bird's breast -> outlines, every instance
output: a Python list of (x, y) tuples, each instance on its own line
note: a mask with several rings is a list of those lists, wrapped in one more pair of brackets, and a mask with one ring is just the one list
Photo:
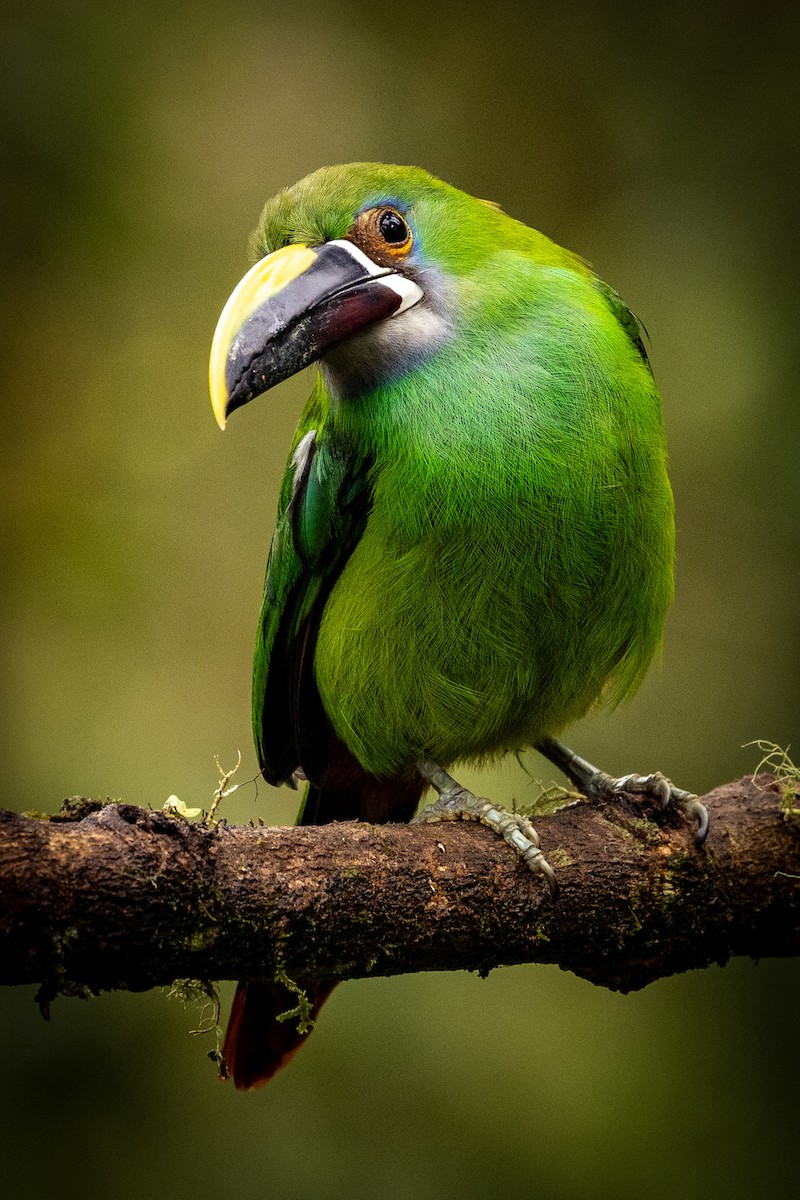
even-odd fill
[[(338, 734), (368, 770), (385, 775), (426, 756), (444, 762), (494, 753), (532, 742), (586, 711), (627, 649), (641, 636), (651, 654), (667, 604), (669, 584), (653, 589), (651, 576), (666, 580), (671, 571), (669, 538), (659, 533), (655, 511), (650, 532), (634, 526), (628, 509), (644, 510), (620, 488), (588, 486), (584, 470), (566, 466), (552, 478), (518, 454), (480, 471), (468, 457), (451, 455), (445, 468), (428, 461), (414, 472), (407, 462), (377, 480), (365, 531), (330, 596), (321, 621), (315, 667), (322, 700)], [(641, 606), (629, 599), (637, 587), (646, 600)], [(643, 556), (648, 541), (655, 552)]]

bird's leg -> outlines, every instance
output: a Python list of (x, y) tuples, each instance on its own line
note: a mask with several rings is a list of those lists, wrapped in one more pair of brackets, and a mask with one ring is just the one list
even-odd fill
[(431, 760), (421, 760), (416, 764), (420, 773), (439, 795), (438, 800), (421, 811), (410, 823), (428, 823), (446, 820), (472, 820), (482, 823), (504, 838), (529, 869), (544, 875), (553, 900), (557, 897), (558, 887), (554, 871), (542, 853), (538, 835), (530, 820), (522, 814), (512, 813), (484, 798), (477, 797), (451, 777), (444, 769)]
[(590, 802), (612, 798), (622, 793), (641, 795), (651, 798), (662, 810), (672, 806), (677, 809), (689, 820), (696, 822), (695, 841), (698, 846), (704, 842), (708, 832), (709, 818), (707, 809), (694, 794), (675, 787), (660, 771), (644, 776), (632, 774), (616, 779), (591, 764), (554, 738), (548, 737), (536, 744), (535, 748), (561, 770)]

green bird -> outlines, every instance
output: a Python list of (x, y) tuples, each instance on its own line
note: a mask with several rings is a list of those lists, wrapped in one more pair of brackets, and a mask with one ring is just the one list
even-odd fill
[[(298, 823), (409, 821), (428, 785), (441, 794), (427, 816), (477, 818), (496, 828), (555, 891), (554, 877), (530, 823), (466, 792), (446, 771), (456, 761), (485, 762), (524, 747), (538, 747), (590, 797), (610, 790), (651, 791), (697, 818), (701, 839), (708, 823), (702, 805), (658, 775), (613, 780), (555, 741), (555, 735), (602, 698), (612, 705), (636, 691), (659, 644), (673, 591), (674, 520), (659, 399), (636, 321), (617, 294), (578, 257), (508, 215), (416, 168), (364, 163), (320, 169), (267, 203), (252, 239), (253, 265), (225, 306), (214, 337), (210, 366), (211, 404), (221, 427), (231, 412), (314, 361), (320, 369), (293, 443), (280, 497), (257, 638), (253, 691), (254, 734), (262, 776), (274, 786), (308, 781)], [(287, 1061), (304, 1039), (291, 1022), (275, 1019), (297, 1001), (281, 984), (253, 980), (238, 986), (223, 1054), (238, 1087), (258, 1086)], [(315, 1014), (333, 985), (323, 980), (312, 993)]]

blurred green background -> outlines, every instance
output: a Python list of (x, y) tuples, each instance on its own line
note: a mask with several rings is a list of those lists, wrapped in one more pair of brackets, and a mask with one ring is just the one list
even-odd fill
[[(256, 774), (248, 721), (251, 648), (279, 478), (309, 379), (291, 380), (219, 435), (206, 397), (206, 356), (219, 309), (246, 266), (246, 239), (266, 197), (320, 165), (362, 158), (418, 164), (534, 225), (591, 260), (646, 323), (664, 403), (679, 518), (678, 588), (662, 659), (632, 706), (584, 721), (569, 741), (614, 772), (660, 768), (699, 792), (756, 766), (750, 739), (796, 740), (798, 698), (797, 265), (785, 248), (796, 211), (798, 6), (768, 5), (749, 18), (731, 4), (620, 5), (255, 2), (9, 3), (3, 13), (2, 198), (3, 561), (5, 565), (3, 805), (53, 811), (72, 792), (161, 806), (169, 793), (207, 807), (216, 783), (215, 753), (229, 766), (243, 750), (242, 780)], [(400, 1198), (758, 1196), (786, 1193), (797, 1181), (797, 962), (736, 962), (620, 997), (548, 968), (354, 982), (335, 993), (309, 1046), (267, 1090), (246, 1097), (216, 1083), (204, 1041), (188, 1036), (198, 1016), (158, 993), (58, 1002), (44, 1025), (26, 988), (0, 994), (4, 1040), (0, 1081), (4, 1192), (23, 1197), (235, 1196)], [(246, 785), (224, 805), (228, 820), (293, 821), (294, 795)], [(499, 771), (463, 778), (501, 800), (529, 798), (530, 778), (513, 760)], [(531, 754), (526, 769), (548, 783), (553, 771)]]

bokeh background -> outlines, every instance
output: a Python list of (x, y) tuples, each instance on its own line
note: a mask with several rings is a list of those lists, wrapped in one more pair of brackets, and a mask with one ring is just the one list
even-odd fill
[[(249, 729), (250, 653), (278, 483), (308, 379), (291, 380), (219, 434), (206, 399), (207, 350), (219, 309), (246, 266), (246, 239), (266, 197), (324, 163), (362, 159), (416, 163), (538, 227), (591, 260), (645, 321), (664, 404), (679, 517), (678, 589), (662, 659), (631, 706), (583, 721), (569, 740), (613, 772), (661, 768), (698, 792), (755, 768), (751, 738), (797, 741), (798, 447), (796, 259), (787, 248), (796, 212), (798, 6), (718, 4), (473, 4), (138, 0), (49, 4), (7, 0), (2, 15), (2, 284), (4, 668), (2, 804), (49, 811), (74, 792), (160, 806), (169, 794), (207, 807), (216, 784), (215, 753), (228, 766), (243, 751), (242, 781), (256, 775)], [(26, 988), (1, 995), (0, 1132), (4, 1192), (21, 1197), (263, 1196), (404, 1198), (761, 1196), (786, 1193), (797, 1180), (798, 963), (738, 961), (620, 997), (545, 967), (355, 982), (337, 991), (308, 1047), (268, 1089), (246, 1097), (216, 1083), (204, 1040), (188, 1036), (199, 1015), (158, 993), (58, 1002), (44, 1025)], [(296, 797), (250, 784), (225, 801), (227, 819), (291, 823)], [(529, 799), (532, 776), (550, 782), (553, 770), (533, 755), (468, 781), (503, 801)]]

